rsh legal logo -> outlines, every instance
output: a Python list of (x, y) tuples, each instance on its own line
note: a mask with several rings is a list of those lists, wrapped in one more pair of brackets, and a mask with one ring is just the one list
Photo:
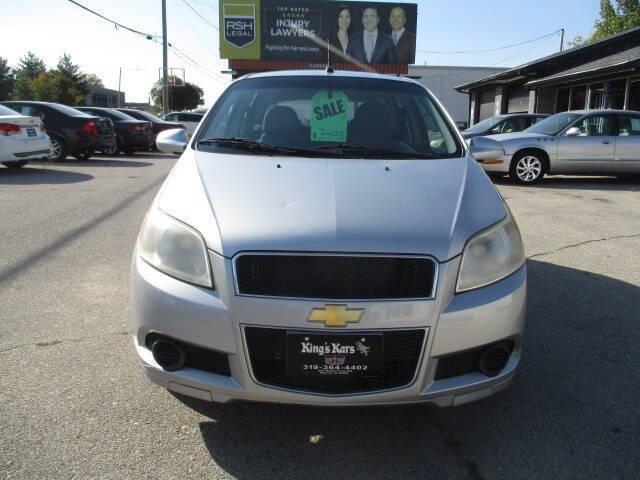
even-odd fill
[(239, 48), (245, 47), (253, 43), (256, 38), (256, 32), (255, 5), (239, 4), (223, 4), (224, 37), (227, 42)]

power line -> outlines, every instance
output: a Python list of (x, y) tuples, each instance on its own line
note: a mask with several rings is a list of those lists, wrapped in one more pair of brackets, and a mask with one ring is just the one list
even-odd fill
[(137, 30), (122, 24), (103, 15), (81, 4), (74, 0), (66, 0), (71, 3), (96, 16), (111, 23), (118, 28), (118, 27), (124, 29), (133, 33), (144, 37), (148, 40), (163, 38), (161, 36), (147, 33)]
[(185, 5), (187, 5), (201, 20), (216, 30), (219, 31), (219, 29), (217, 25), (215, 25), (208, 20), (194, 8), (191, 4), (186, 1), (188, 0), (182, 0)]
[(416, 50), (421, 53), (440, 54), (463, 54), (484, 53), (497, 51), (514, 47), (527, 44), (532, 43), (545, 38), (560, 34), (560, 30), (554, 32), (532, 39), (523, 42), (512, 44), (490, 49), (475, 50), (461, 51), (446, 51), (424, 50)]

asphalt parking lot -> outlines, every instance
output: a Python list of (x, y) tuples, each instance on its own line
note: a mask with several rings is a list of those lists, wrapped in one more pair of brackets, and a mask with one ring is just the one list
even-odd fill
[(503, 179), (497, 183), (519, 222), (527, 248), (530, 292), (524, 358), (513, 386), (496, 397), (453, 409), (439, 410), (422, 406), (354, 409), (318, 409), (254, 404), (204, 405), (177, 397), (143, 379), (130, 339), (128, 273), (131, 251), (145, 211), (176, 158), (164, 155), (140, 154), (133, 157), (98, 158), (85, 162), (69, 161), (59, 164), (34, 163), (17, 172), (0, 167), (0, 422), (0, 478), (287, 478), (322, 479), (359, 478), (639, 478), (640, 458), (640, 181), (600, 177), (553, 177), (534, 187), (518, 187)]

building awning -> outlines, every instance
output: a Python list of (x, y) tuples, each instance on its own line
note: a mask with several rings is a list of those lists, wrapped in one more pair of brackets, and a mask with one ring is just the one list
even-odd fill
[(468, 83), (454, 87), (458, 91), (467, 93), (473, 89), (491, 85), (508, 83), (526, 78), (532, 78), (551, 75), (557, 75), (559, 71), (576, 68), (595, 62), (607, 55), (614, 55), (628, 45), (640, 45), (640, 26), (625, 31), (598, 41), (579, 46), (543, 57), (502, 72)]
[(628, 71), (640, 66), (640, 46), (636, 46), (626, 50), (606, 56), (588, 63), (556, 73), (546, 77), (530, 81), (525, 85), (529, 88), (568, 82), (603, 74)]

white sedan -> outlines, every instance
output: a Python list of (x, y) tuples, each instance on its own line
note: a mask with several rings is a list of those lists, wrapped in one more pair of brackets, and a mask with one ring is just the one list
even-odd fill
[(0, 104), (0, 163), (10, 168), (20, 168), (27, 164), (29, 160), (49, 158), (50, 153), (50, 140), (43, 127), (42, 123), (39, 118), (23, 115)]
[(204, 113), (184, 112), (172, 112), (162, 117), (166, 121), (174, 122), (178, 122), (184, 125), (190, 138), (193, 135), (200, 122), (204, 116)]

